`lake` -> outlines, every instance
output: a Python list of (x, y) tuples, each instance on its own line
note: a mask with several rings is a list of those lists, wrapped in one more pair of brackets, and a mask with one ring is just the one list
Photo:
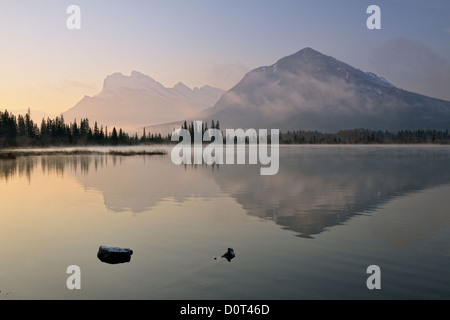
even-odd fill
[[(173, 165), (170, 156), (171, 147), (161, 147), (135, 147), (127, 149), (166, 149), (170, 154), (149, 156), (85, 155), (39, 155), (0, 160), (0, 242), (3, 248), (0, 263), (0, 299), (215, 299), (223, 300), (364, 299), (450, 299), (450, 146), (280, 146), (280, 165), (278, 175), (260, 176), (260, 165)], [(133, 249), (132, 261), (122, 264), (106, 264), (96, 257), (100, 245)], [(67, 267), (76, 264), (81, 270), (81, 290), (69, 290), (65, 284), (68, 278)], [(368, 277), (367, 268), (372, 265), (380, 266), (381, 289), (369, 290), (366, 284)], [(221, 257), (229, 247), (234, 249), (236, 257), (229, 262)]]

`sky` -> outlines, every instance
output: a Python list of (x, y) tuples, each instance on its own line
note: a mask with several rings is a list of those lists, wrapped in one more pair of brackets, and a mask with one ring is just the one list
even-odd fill
[[(210, 85), (226, 90), (232, 87), (249, 71), (260, 66), (271, 65), (280, 59), (304, 48), (309, 47), (336, 58), (362, 70), (374, 72), (401, 88), (450, 101), (450, 0), (341, 0), (126, 0), (1, 0), (0, 5), (0, 110), (40, 110), (53, 114), (62, 113), (73, 106), (86, 95), (91, 96), (101, 91), (105, 77), (116, 72), (128, 75), (134, 70), (144, 73), (170, 88), (180, 81), (192, 88)], [(366, 12), (369, 5), (377, 5), (380, 9), (381, 30), (368, 30), (366, 22), (371, 15)], [(72, 15), (66, 11), (71, 4), (80, 7), (80, 29), (68, 29), (67, 21)]]

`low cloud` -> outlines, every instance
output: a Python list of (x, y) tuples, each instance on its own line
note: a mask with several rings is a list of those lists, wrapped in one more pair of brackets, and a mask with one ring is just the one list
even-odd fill
[[(353, 86), (348, 84), (345, 80), (332, 76), (325, 80), (320, 80), (308, 74), (292, 74), (286, 71), (275, 71), (277, 66), (273, 66), (251, 72), (246, 76), (237, 89), (226, 93), (217, 106), (219, 110), (224, 110), (221, 115), (221, 122), (237, 127), (268, 128), (278, 128), (285, 131), (301, 128), (308, 130), (314, 130), (319, 122), (327, 122), (326, 118), (337, 116), (348, 117), (359, 112), (358, 99)], [(334, 128), (321, 128), (321, 130), (333, 130)]]
[[(441, 57), (424, 44), (405, 38), (396, 38), (388, 41), (373, 52), (371, 63), (375, 73), (384, 77), (400, 88), (429, 96), (446, 100), (450, 100), (450, 69), (450, 65), (449, 61)], [(445, 31), (450, 33), (450, 28)]]

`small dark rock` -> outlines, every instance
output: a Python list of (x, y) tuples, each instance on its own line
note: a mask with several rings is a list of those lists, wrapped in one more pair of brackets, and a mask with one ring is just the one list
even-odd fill
[(104, 263), (113, 264), (125, 263), (130, 262), (133, 252), (131, 249), (114, 247), (100, 246), (97, 255), (98, 259)]
[(232, 248), (228, 248), (228, 250), (223, 256), (222, 254), (222, 258), (226, 258), (229, 262), (235, 257), (235, 253), (233, 249)]

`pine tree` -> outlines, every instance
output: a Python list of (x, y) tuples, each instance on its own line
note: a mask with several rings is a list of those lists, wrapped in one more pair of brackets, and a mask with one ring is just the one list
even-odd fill
[(142, 143), (146, 142), (146, 130), (144, 126), (143, 130), (143, 134), (141, 138), (141, 142), (144, 142)]
[(114, 127), (112, 131), (111, 138), (111, 143), (115, 145), (118, 144), (119, 139), (118, 136), (116, 128)]

